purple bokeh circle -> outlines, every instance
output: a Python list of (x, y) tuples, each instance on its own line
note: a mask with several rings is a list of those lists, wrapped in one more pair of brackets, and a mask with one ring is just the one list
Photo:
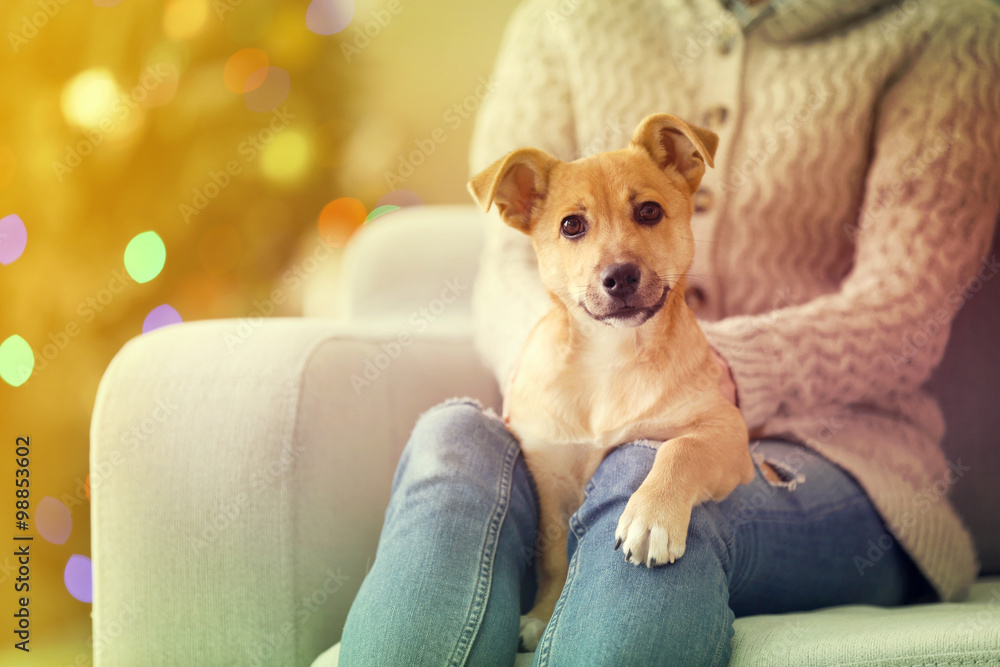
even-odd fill
[(143, 335), (156, 329), (181, 323), (184, 321), (179, 313), (171, 306), (167, 304), (163, 304), (153, 309), (145, 318), (142, 329)]
[(92, 563), (90, 558), (82, 555), (73, 554), (67, 563), (64, 573), (64, 581), (67, 589), (74, 598), (83, 602), (91, 603), (93, 599), (92, 584)]
[(10, 264), (21, 256), (25, 249), (27, 241), (27, 230), (21, 218), (14, 213), (0, 219), (0, 264)]
[(351, 21), (355, 12), (355, 0), (312, 0), (307, 10), (306, 17), (306, 25), (309, 30), (320, 35), (330, 35), (338, 33), (345, 29)]

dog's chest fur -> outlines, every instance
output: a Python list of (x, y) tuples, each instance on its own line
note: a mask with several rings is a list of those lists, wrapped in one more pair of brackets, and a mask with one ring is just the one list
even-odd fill
[(558, 312), (553, 312), (539, 323), (525, 347), (517, 375), (508, 395), (509, 425), (526, 451), (539, 447), (567, 445), (588, 445), (603, 451), (639, 438), (663, 441), (675, 436), (677, 429), (691, 421), (692, 410), (698, 405), (676, 355), (643, 353), (637, 341), (640, 332), (601, 327), (586, 337), (569, 343), (564, 337), (552, 336), (552, 330), (563, 325)]

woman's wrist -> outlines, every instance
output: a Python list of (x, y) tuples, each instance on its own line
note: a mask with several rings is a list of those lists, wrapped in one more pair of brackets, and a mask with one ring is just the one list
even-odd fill
[(739, 407), (739, 398), (734, 376), (728, 363), (714, 347), (711, 349), (713, 357), (720, 368), (723, 371), (719, 379), (719, 389), (723, 397), (737, 407)]

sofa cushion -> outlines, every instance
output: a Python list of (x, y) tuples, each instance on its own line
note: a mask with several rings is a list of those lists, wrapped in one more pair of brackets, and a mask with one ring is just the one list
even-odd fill
[[(974, 585), (967, 600), (960, 603), (934, 603), (891, 608), (868, 606), (844, 606), (803, 613), (752, 616), (738, 619), (734, 625), (733, 651), (729, 667), (772, 667), (776, 665), (876, 665), (880, 667), (899, 667), (917, 665), (991, 665), (1000, 663), (1000, 577), (981, 579)], [(317, 658), (311, 667), (337, 667), (339, 656), (339, 643)], [(519, 654), (516, 666), (530, 665), (532, 654)]]

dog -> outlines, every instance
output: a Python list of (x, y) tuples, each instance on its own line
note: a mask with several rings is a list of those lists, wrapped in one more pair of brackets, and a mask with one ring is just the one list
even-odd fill
[(708, 499), (718, 501), (754, 477), (747, 427), (738, 409), (720, 393), (719, 379), (723, 371), (685, 299), (686, 274), (695, 253), (691, 227), (692, 199), (708, 166), (712, 166), (719, 138), (713, 133), (661, 112), (642, 120), (627, 147), (564, 163), (539, 149), (523, 148), (506, 155), (469, 181), (469, 191), (485, 213), (495, 203), (504, 222), (530, 237), (553, 307), (531, 331), (506, 394), (503, 419), (519, 442), (539, 496), (539, 535), (548, 539), (537, 560), (538, 590), (534, 607), (521, 620), (521, 647), (534, 650), (551, 616), (567, 577), (567, 519), (582, 504), (584, 487), (603, 458), (618, 445), (643, 438), (658, 446), (651, 471), (629, 500), (616, 528), (614, 549), (621, 549), (627, 562), (652, 568), (671, 563), (683, 556), (692, 508)]

